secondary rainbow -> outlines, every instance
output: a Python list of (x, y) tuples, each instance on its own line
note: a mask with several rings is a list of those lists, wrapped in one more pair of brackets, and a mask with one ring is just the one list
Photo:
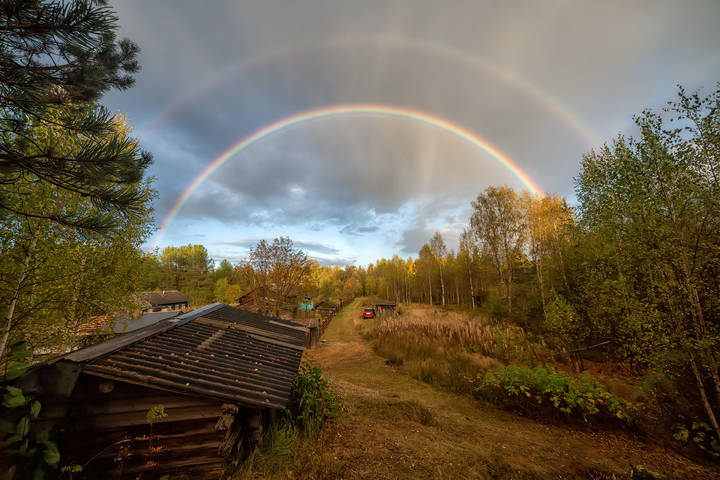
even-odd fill
[(280, 131), (301, 123), (318, 119), (337, 116), (356, 115), (369, 115), (409, 119), (436, 127), (455, 135), (486, 152), (499, 162), (525, 185), (536, 196), (543, 196), (541, 189), (506, 155), (488, 142), (467, 129), (436, 116), (415, 110), (399, 107), (375, 104), (345, 104), (314, 109), (302, 112), (283, 118), (252, 133), (231, 146), (210, 163), (191, 183), (176, 201), (164, 220), (155, 237), (154, 246), (158, 243), (171, 223), (196, 189), (215, 171), (232, 157), (246, 148), (266, 137)]
[(138, 128), (138, 134), (146, 134), (168, 119), (179, 113), (182, 107), (197, 99), (202, 94), (211, 91), (222, 83), (266, 64), (279, 61), (315, 49), (340, 49), (347, 48), (355, 51), (369, 45), (381, 48), (392, 48), (439, 56), (492, 75), (511, 87), (515, 88), (551, 112), (590, 147), (600, 144), (597, 136), (592, 132), (591, 128), (553, 96), (527, 80), (517, 73), (463, 50), (446, 45), (427, 41), (423, 39), (386, 35), (347, 35), (329, 38), (320, 42), (286, 45), (268, 52), (263, 52), (258, 55), (216, 71), (204, 80), (172, 101)]

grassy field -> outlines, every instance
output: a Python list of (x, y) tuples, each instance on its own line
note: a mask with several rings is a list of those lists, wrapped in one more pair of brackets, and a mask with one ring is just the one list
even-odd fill
[[(674, 478), (717, 479), (720, 472), (693, 462), (659, 446), (644, 442), (631, 433), (620, 431), (597, 431), (534, 421), (499, 409), (461, 393), (414, 378), (413, 364), (429, 353), (421, 342), (403, 346), (410, 350), (400, 358), (389, 359), (376, 353), (390, 348), (389, 343), (378, 342), (377, 338), (390, 338), (388, 330), (378, 337), (361, 315), (362, 302), (356, 301), (334, 319), (323, 337), (327, 342), (306, 354), (318, 361), (343, 399), (344, 410), (334, 424), (315, 441), (296, 441), (287, 448), (257, 453), (244, 467), (239, 478), (370, 478), (385, 479), (410, 478), (605, 479), (629, 479), (631, 465), (639, 465)], [(484, 340), (488, 350), (469, 354), (479, 371), (498, 362), (490, 355), (507, 336), (497, 337), (482, 324), (468, 324), (461, 318), (421, 311), (411, 313), (398, 321), (407, 323), (382, 327), (399, 331), (401, 336), (419, 329), (434, 329), (433, 334), (446, 339), (450, 349), (459, 336), (470, 335)], [(516, 346), (516, 354), (545, 355), (529, 346)]]

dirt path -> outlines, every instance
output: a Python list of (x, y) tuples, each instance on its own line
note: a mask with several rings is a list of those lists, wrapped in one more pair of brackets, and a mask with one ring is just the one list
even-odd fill
[(718, 473), (699, 467), (680, 456), (659, 447), (645, 444), (624, 433), (602, 432), (586, 432), (560, 426), (546, 425), (499, 410), (468, 397), (443, 392), (398, 372), (375, 353), (357, 330), (361, 322), (361, 305), (356, 301), (335, 318), (324, 335), (325, 343), (307, 354), (319, 362), (344, 399), (346, 411), (336, 428), (323, 443), (321, 473), (326, 478), (595, 478), (599, 479), (624, 478), (632, 465), (644, 465), (653, 470), (674, 474), (679, 478), (715, 478)]

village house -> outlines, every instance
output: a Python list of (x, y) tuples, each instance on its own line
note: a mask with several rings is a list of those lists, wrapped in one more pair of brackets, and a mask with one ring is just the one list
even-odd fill
[[(52, 429), (62, 447), (63, 463), (84, 465), (83, 474), (86, 478), (121, 479), (154, 478), (169, 474), (172, 479), (222, 478), (227, 468), (237, 465), (260, 441), (264, 428), (287, 404), (308, 336), (308, 329), (298, 324), (215, 303), (188, 313), (164, 319), (36, 366), (23, 377), (20, 385), (25, 393), (33, 395), (42, 402), (41, 424)], [(148, 411), (165, 412), (150, 425)]]
[(142, 308), (142, 312), (150, 311), (155, 312), (166, 311), (183, 310), (188, 308), (189, 298), (179, 291), (177, 290), (162, 290), (164, 291), (144, 292), (140, 294), (141, 300), (143, 304)]

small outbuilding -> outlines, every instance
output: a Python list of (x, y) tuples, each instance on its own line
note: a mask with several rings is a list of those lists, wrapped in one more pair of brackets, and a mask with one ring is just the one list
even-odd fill
[[(83, 465), (83, 477), (90, 479), (149, 479), (169, 475), (173, 479), (222, 478), (227, 468), (238, 464), (260, 441), (264, 426), (286, 406), (301, 359), (307, 334), (307, 328), (292, 322), (259, 315), (216, 303), (179, 316), (164, 319), (39, 365), (21, 379), (22, 390), (39, 398), (44, 408), (39, 422), (53, 430), (62, 446), (63, 463)], [(165, 412), (149, 424), (151, 409)]]
[(324, 300), (316, 304), (315, 303), (313, 310), (319, 313), (323, 317), (327, 317), (336, 316), (338, 309), (338, 305), (326, 300)]
[(148, 311), (156, 312), (165, 311), (182, 310), (188, 308), (189, 298), (178, 290), (162, 290), (164, 291), (144, 292), (141, 295), (141, 299), (145, 301), (143, 312)]
[(373, 304), (375, 305), (375, 310), (378, 316), (382, 316), (395, 315), (396, 313), (396, 303), (389, 301), (377, 301)]

